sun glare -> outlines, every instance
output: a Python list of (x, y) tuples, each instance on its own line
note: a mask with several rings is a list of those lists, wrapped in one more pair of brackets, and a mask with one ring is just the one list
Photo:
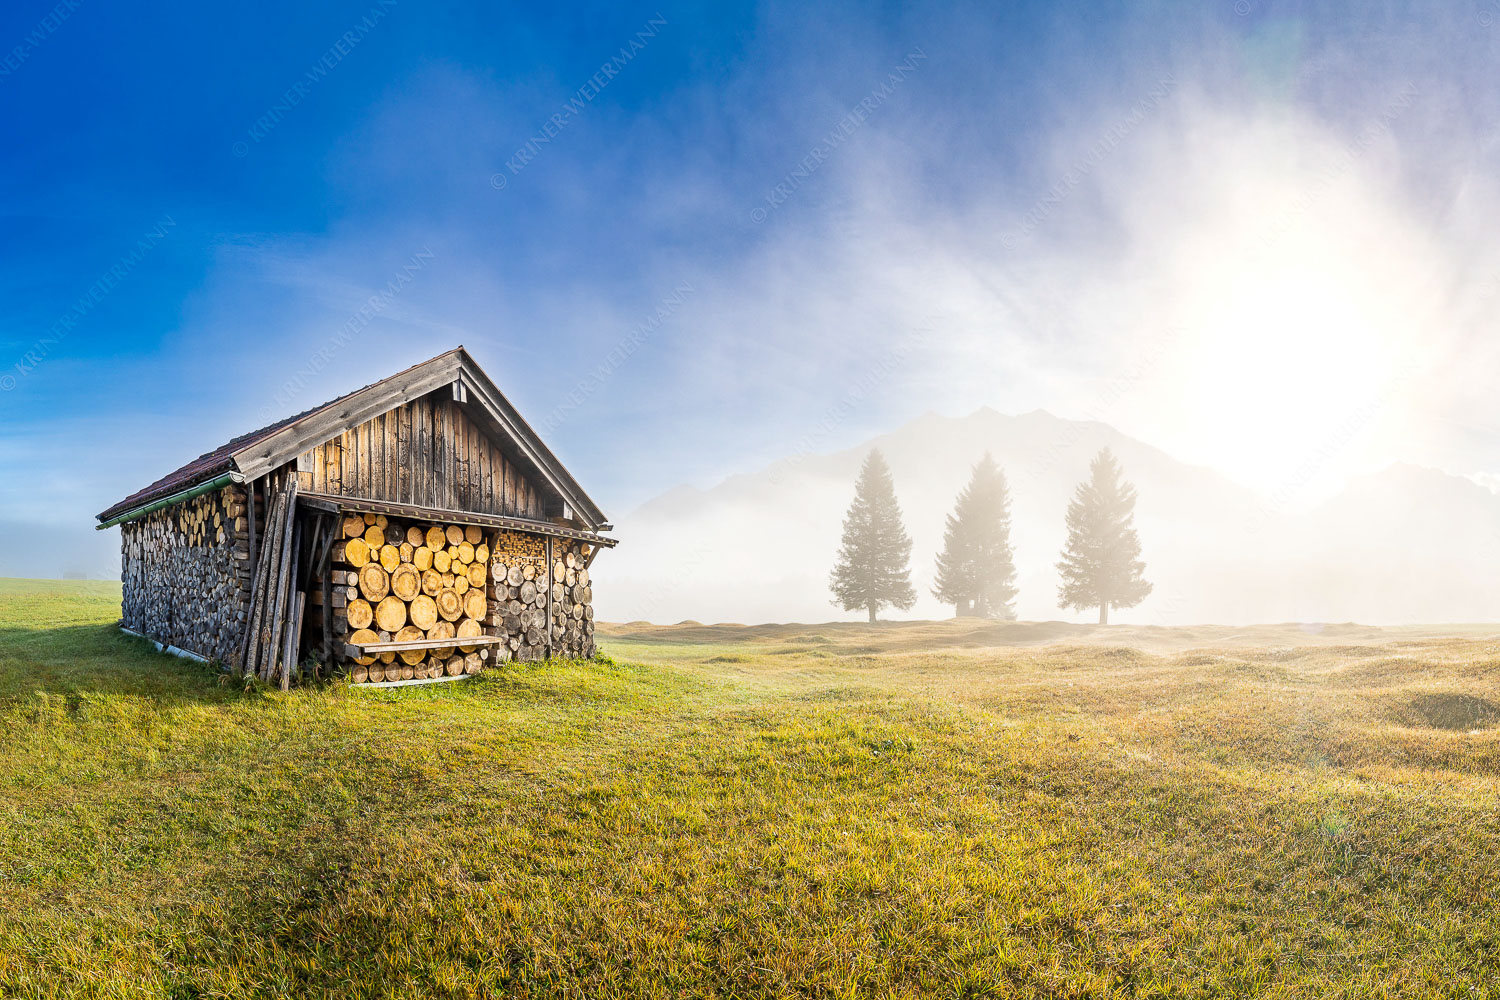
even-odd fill
[(1263, 490), (1312, 487), (1314, 480), (1347, 472), (1361, 442), (1378, 422), (1391, 419), (1422, 323), (1419, 285), (1390, 247), (1365, 243), (1368, 234), (1337, 229), (1318, 218), (1277, 229), (1261, 229), (1260, 235), (1189, 262), (1179, 316), (1184, 341), (1179, 370), (1173, 373), (1183, 427), (1191, 450), (1239, 480)]

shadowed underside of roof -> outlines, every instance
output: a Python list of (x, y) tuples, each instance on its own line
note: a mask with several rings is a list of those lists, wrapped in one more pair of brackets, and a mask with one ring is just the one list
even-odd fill
[[(537, 467), (540, 475), (593, 526), (605, 525), (605, 517), (472, 359), (461, 346), (401, 372), (235, 438), (119, 501), (96, 516), (101, 522), (190, 489), (226, 473), (248, 473), (251, 478), (264, 472), (256, 460), (285, 461), (276, 449), (302, 451), (297, 433), (303, 425), (326, 424), (321, 418), (357, 397), (369, 396), (368, 404), (379, 409), (390, 395), (392, 407), (402, 401), (396, 396), (416, 376), (430, 373), (438, 379), (466, 374), (474, 381), (481, 381), (487, 391), (479, 394), (486, 407)], [(340, 422), (336, 434), (363, 421), (352, 419)]]

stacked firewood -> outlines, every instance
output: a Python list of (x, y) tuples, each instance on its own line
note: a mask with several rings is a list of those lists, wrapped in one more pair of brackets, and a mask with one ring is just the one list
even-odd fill
[(552, 569), (553, 620), (552, 625), (553, 655), (588, 659), (594, 655), (594, 612), (588, 562), (591, 549), (586, 543), (574, 542), (554, 546), (555, 559)]
[(500, 657), (528, 661), (545, 659), (548, 649), (547, 639), (549, 592), (546, 542), (541, 538), (516, 532), (502, 531), (496, 536), (494, 561), (492, 567), (494, 606), (487, 624), (509, 638)]
[(509, 638), (506, 647), (513, 658), (524, 661), (537, 660), (548, 656), (589, 657), (594, 656), (592, 593), (587, 565), (592, 549), (585, 543), (554, 539), (550, 547), (542, 538), (514, 532), (500, 532), (496, 540), (492, 576), (495, 581), (493, 610), (487, 624)]
[(333, 591), (327, 603), (337, 637), (352, 644), (454, 639), (454, 644), (435, 648), (386, 651), (356, 658), (350, 673), (355, 683), (434, 678), (479, 672), (489, 655), (489, 648), (461, 642), (485, 634), (483, 623), (489, 614), (489, 571), (491, 547), (480, 527), (403, 521), (376, 514), (346, 515), (342, 525), (343, 540), (334, 544), (331, 555)]
[(236, 667), (240, 640), (250, 595), (249, 547), (244, 488), (233, 485), (122, 523), (122, 625), (156, 640)]

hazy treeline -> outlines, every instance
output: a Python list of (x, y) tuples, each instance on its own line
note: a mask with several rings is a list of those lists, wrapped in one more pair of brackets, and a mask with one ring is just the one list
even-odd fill
[[(1098, 607), (1100, 624), (1107, 624), (1109, 609), (1135, 607), (1151, 593), (1134, 521), (1136, 494), (1108, 447), (1091, 461), (1089, 478), (1079, 484), (1064, 514), (1068, 537), (1057, 567), (1063, 581), (1058, 590), (1058, 607), (1080, 609)], [(1015, 619), (1016, 573), (1011, 535), (1011, 496), (1004, 472), (987, 452), (977, 464), (947, 517), (942, 548), (937, 556), (932, 595), (955, 607), (955, 615)], [(841, 547), (829, 581), (835, 604), (847, 610), (866, 609), (871, 623), (886, 606), (908, 611), (917, 600), (910, 576), (911, 541), (905, 530), (890, 469), (879, 449), (872, 449), (862, 466), (855, 485), (855, 495), (844, 521)]]

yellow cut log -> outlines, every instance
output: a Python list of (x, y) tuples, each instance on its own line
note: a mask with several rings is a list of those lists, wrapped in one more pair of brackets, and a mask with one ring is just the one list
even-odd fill
[[(437, 594), (436, 603), (440, 616), (447, 621), (455, 621), (463, 615), (464, 609), (464, 602), (454, 590), (444, 589)], [(483, 601), (482, 593), (470, 591), (479, 594), (479, 599)]]
[(436, 603), (432, 597), (422, 594), (414, 598), (410, 605), (409, 612), (411, 623), (420, 628), (425, 632), (433, 628), (438, 619), (438, 612)]
[(467, 574), (470, 585), (477, 588), (485, 586), (486, 580), (486, 563), (483, 561), (479, 561), (470, 565)]
[(407, 605), (399, 597), (392, 595), (381, 600), (375, 610), (376, 622), (381, 630), (394, 633), (401, 629), (407, 622)]
[[(478, 620), (466, 617), (459, 624), (457, 628), (457, 636), (460, 638), (475, 637), (483, 634), (483, 630)], [(465, 653), (471, 653), (476, 651), (477, 647), (473, 645), (462, 645), (458, 648)]]
[(467, 575), (455, 575), (451, 586), (461, 597), (469, 591), (470, 585)]
[(446, 542), (444, 530), (437, 526), (431, 526), (426, 533), (426, 541), (427, 547), (435, 552), (446, 547)]
[(429, 569), (422, 574), (422, 590), (425, 595), (435, 598), (442, 589), (441, 578), (441, 574), (434, 569)]
[(464, 610), (468, 617), (479, 620), (484, 618), (488, 608), (483, 589), (477, 588), (469, 591), (464, 597)]
[(392, 571), (401, 564), (399, 552), (395, 546), (387, 544), (381, 547), (379, 553), (379, 560), (381, 565), (388, 573)]
[(408, 542), (403, 541), (398, 547), (399, 560), (403, 563), (411, 563), (416, 549)]
[(421, 545), (415, 549), (411, 560), (414, 566), (420, 571), (424, 572), (432, 568), (433, 562), (433, 550), (425, 545)]
[[(414, 625), (407, 625), (395, 635), (395, 641), (400, 642), (418, 641), (424, 638), (422, 630)], [(410, 667), (422, 661), (426, 655), (426, 649), (408, 649), (402, 650), (398, 654), (404, 663)]]
[(359, 515), (349, 515), (343, 519), (342, 529), (344, 537), (349, 538), (359, 537), (363, 534), (365, 527), (363, 520)]
[(421, 575), (415, 566), (409, 563), (402, 563), (395, 568), (391, 575), (390, 584), (392, 593), (402, 601), (409, 602), (416, 598), (421, 592)]
[(465, 526), (464, 533), (465, 539), (472, 545), (477, 545), (483, 540), (483, 531), (479, 526), (473, 525)]
[(432, 566), (439, 574), (448, 573), (451, 566), (452, 559), (449, 553), (445, 550), (435, 550), (433, 553), (433, 562)]
[(425, 544), (425, 535), (422, 529), (415, 525), (410, 525), (406, 531), (406, 541), (415, 548)]
[(450, 545), (455, 545), (464, 540), (465, 535), (463, 527), (456, 525), (448, 525), (445, 530), (445, 537)]
[[(358, 630), (351, 634), (349, 640), (351, 644), (359, 645), (377, 642), (379, 638), (375, 632), (367, 628)], [(365, 666), (375, 663), (376, 658), (373, 654), (356, 658), (354, 663)]]
[(475, 547), (475, 556), (474, 558), (477, 563), (488, 563), (490, 558), (490, 550), (488, 545), (482, 543)]
[[(440, 640), (454, 638), (457, 632), (452, 621), (443, 620), (435, 623), (433, 627), (427, 631), (426, 637), (431, 640)], [(435, 647), (431, 652), (434, 657), (441, 660), (453, 655), (454, 650), (453, 646)]]
[(467, 540), (458, 544), (458, 552), (457, 557), (458, 561), (464, 564), (468, 564), (473, 562), (475, 557), (475, 548), (473, 544)]
[(366, 629), (372, 623), (374, 615), (372, 607), (367, 601), (361, 598), (348, 602), (346, 613), (349, 626), (354, 629)]
[(383, 567), (375, 563), (367, 563), (359, 569), (359, 588), (361, 593), (367, 600), (377, 602), (384, 598), (389, 592), (389, 577)]
[(345, 560), (351, 565), (357, 568), (364, 567), (370, 560), (369, 547), (363, 538), (351, 538), (346, 542), (344, 550)]

